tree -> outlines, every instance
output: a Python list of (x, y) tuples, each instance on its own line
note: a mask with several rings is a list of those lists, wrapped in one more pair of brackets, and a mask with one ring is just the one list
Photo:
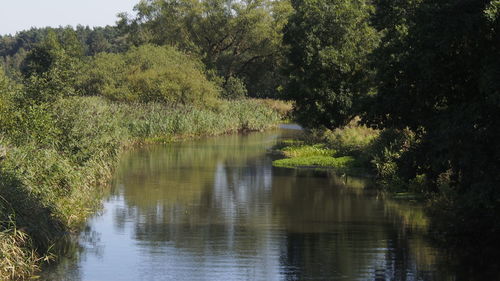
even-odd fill
[(86, 43), (88, 47), (88, 54), (92, 56), (98, 53), (109, 51), (111, 49), (111, 45), (105, 37), (102, 31), (98, 30), (95, 31), (90, 33), (87, 40), (86, 39)]
[(139, 47), (133, 47), (128, 52), (120, 54), (102, 53), (96, 55), (88, 65), (80, 87), (83, 93), (87, 95), (102, 95), (112, 100), (132, 102), (161, 102), (172, 106), (185, 105), (203, 107), (215, 105), (219, 92), (215, 84), (207, 80), (202, 63), (181, 52), (177, 51), (172, 47), (161, 47), (147, 44)]
[[(500, 214), (500, 145), (498, 141), (500, 134), (500, 8), (498, 1), (456, 0), (435, 1), (423, 0), (410, 11), (402, 35), (383, 45), (376, 53), (380, 57), (376, 59), (377, 68), (378, 92), (374, 97), (365, 117), (366, 122), (380, 128), (408, 128), (418, 133), (419, 140), (407, 160), (414, 167), (414, 174), (426, 174), (430, 192), (442, 192), (443, 182), (447, 185), (446, 192), (447, 208), (440, 207), (439, 213), (443, 214), (445, 210), (451, 210), (446, 224), (454, 226), (453, 232), (462, 232), (470, 228), (481, 235), (494, 234), (494, 240), (480, 239), (489, 242), (497, 239), (500, 232), (500, 224), (494, 223)], [(401, 27), (390, 22), (387, 28)]]
[(83, 47), (78, 39), (74, 30), (67, 28), (62, 35), (60, 40), (54, 31), (49, 31), (45, 39), (34, 47), (28, 54), (22, 65), (21, 71), (24, 77), (25, 97), (20, 97), (36, 103), (53, 101), (61, 97), (77, 94), (75, 87), (78, 77), (79, 70), (82, 66)]
[(287, 97), (295, 102), (295, 113), (299, 121), (307, 127), (314, 127), (323, 126), (329, 128), (343, 127), (351, 121), (359, 112), (358, 108), (362, 99), (372, 91), (370, 81), (372, 74), (368, 68), (368, 57), (377, 45), (379, 40), (379, 36), (375, 29), (370, 26), (370, 17), (373, 10), (370, 1), (360, 0), (353, 1), (349, 0), (334, 1), (324, 0), (293, 0), (292, 4), (295, 12), (291, 17), (286, 27), (284, 40), (289, 47), (288, 59), (290, 63), (287, 70), (290, 80), (286, 92)]
[(137, 45), (148, 42), (160, 45), (172, 45), (183, 51), (198, 54), (209, 68), (217, 71), (224, 79), (224, 87), (231, 77), (239, 78), (252, 88), (254, 96), (270, 90), (255, 86), (264, 83), (263, 87), (272, 88), (272, 92), (276, 91), (278, 79), (261, 83), (265, 79), (277, 77), (282, 35), (281, 29), (286, 21), (286, 14), (290, 11), (288, 1), (254, 0), (237, 1), (217, 0), (198, 1), (190, 0), (150, 0), (140, 2), (136, 7), (137, 17), (133, 19), (122, 18), (121, 26), (128, 26), (130, 38)]

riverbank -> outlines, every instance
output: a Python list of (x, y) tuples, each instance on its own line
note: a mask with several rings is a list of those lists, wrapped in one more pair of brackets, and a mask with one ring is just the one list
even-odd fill
[(294, 139), (285, 140), (276, 145), (272, 150), (273, 154), (280, 156), (280, 159), (274, 160), (273, 165), (277, 167), (295, 168), (331, 169), (340, 174), (373, 178), (381, 196), (398, 200), (403, 200), (415, 202), (425, 202), (425, 195), (422, 191), (425, 184), (425, 177), (420, 175), (408, 182), (403, 181), (397, 174), (398, 160), (411, 141), (411, 135), (389, 131), (374, 130), (359, 124), (356, 120), (344, 128), (333, 130), (305, 130), (302, 135)]
[(0, 145), (3, 151), (0, 162), (0, 213), (1, 217), (0, 248), (0, 280), (28, 279), (35, 274), (41, 264), (51, 259), (55, 253), (53, 247), (56, 241), (80, 228), (87, 217), (99, 208), (102, 193), (111, 176), (116, 160), (123, 149), (135, 144), (146, 143), (168, 142), (176, 139), (218, 135), (246, 131), (260, 131), (275, 126), (280, 120), (279, 114), (264, 103), (255, 100), (221, 101), (216, 107), (205, 109), (190, 107), (170, 108), (160, 104), (137, 104), (115, 103), (96, 97), (75, 97), (62, 99), (50, 105), (33, 106), (18, 115), (13, 114), (12, 122), (0, 139)]
[(273, 161), (273, 165), (277, 167), (296, 168), (314, 168), (333, 169), (342, 174), (357, 175), (372, 175), (373, 171), (371, 165), (370, 147), (375, 140), (379, 136), (379, 132), (354, 123), (345, 128), (332, 131), (324, 130), (310, 130), (306, 131), (296, 139), (284, 140), (273, 148), (273, 152), (283, 158)]
[[(257, 133), (230, 135), (194, 140), (187, 140), (169, 145), (148, 145), (122, 153), (114, 173), (109, 195), (104, 202), (103, 210), (86, 221), (84, 231), (76, 238), (79, 247), (43, 272), (40, 279), (45, 281), (144, 280), (279, 280), (291, 275), (294, 279), (318, 280), (336, 278), (336, 272), (340, 272), (349, 280), (363, 280), (372, 278), (376, 269), (380, 270), (381, 259), (394, 260), (394, 253), (404, 252), (411, 257), (412, 263), (408, 265), (409, 275), (416, 274), (415, 268), (435, 272), (434, 262), (428, 263), (420, 258), (424, 247), (420, 229), (411, 230), (420, 213), (405, 202), (388, 205), (370, 190), (370, 179), (336, 175), (333, 171), (300, 170), (272, 168), (267, 149), (280, 139), (292, 136), (298, 132), (285, 129)], [(297, 252), (312, 254), (295, 259)], [(335, 272), (322, 270), (335, 264)], [(303, 263), (303, 258), (310, 259), (312, 263)], [(401, 217), (400, 212), (406, 212), (409, 217)], [(416, 236), (422, 243), (414, 245)], [(293, 265), (301, 265), (299, 273)], [(342, 252), (342, 261), (335, 258)]]

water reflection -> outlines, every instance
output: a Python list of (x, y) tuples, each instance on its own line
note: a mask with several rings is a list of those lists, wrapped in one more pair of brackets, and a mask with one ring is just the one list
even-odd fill
[(454, 280), (452, 275), (436, 267), (436, 252), (418, 235), (418, 229), (406, 226), (400, 215), (383, 201), (364, 191), (364, 180), (334, 176), (333, 172), (273, 168), (265, 150), (273, 145), (282, 132), (271, 132), (240, 136), (228, 136), (212, 139), (161, 146), (153, 146), (130, 152), (124, 156), (116, 175), (113, 194), (105, 203), (103, 214), (92, 218), (80, 239), (82, 250), (76, 259), (68, 259), (46, 274), (46, 280), (297, 280)]

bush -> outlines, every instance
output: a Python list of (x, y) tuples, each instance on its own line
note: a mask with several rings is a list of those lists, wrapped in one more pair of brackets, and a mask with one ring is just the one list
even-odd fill
[[(401, 163), (404, 156), (411, 150), (413, 145), (416, 143), (415, 134), (409, 130), (384, 130), (370, 145), (367, 150), (372, 166), (375, 171), (381, 185), (388, 189), (397, 190), (404, 189), (408, 190), (409, 186), (409, 181), (413, 178), (406, 178), (401, 174), (405, 166)], [(412, 185), (416, 185), (418, 181), (415, 177)]]
[(358, 155), (365, 152), (370, 145), (379, 135), (379, 131), (358, 124), (357, 119), (345, 127), (341, 129), (330, 130), (326, 130), (323, 137), (328, 145), (336, 149), (343, 154), (354, 154)]
[(87, 95), (101, 95), (115, 101), (139, 102), (157, 102), (164, 103), (170, 106), (185, 105), (191, 105), (200, 107), (215, 106), (219, 92), (218, 87), (207, 79), (203, 65), (200, 61), (176, 50), (172, 47), (161, 47), (150, 45), (144, 45), (133, 49), (123, 54), (114, 54), (102, 53), (97, 55), (87, 67), (80, 86), (81, 90)]
[(76, 164), (83, 166), (92, 160), (99, 159), (114, 159), (118, 153), (123, 143), (129, 139), (129, 135), (127, 129), (123, 127), (121, 121), (123, 115), (116, 106), (101, 98), (94, 97), (90, 98), (76, 98), (62, 99), (52, 106), (53, 113), (57, 121), (57, 127), (59, 132), (57, 149), (63, 153)]

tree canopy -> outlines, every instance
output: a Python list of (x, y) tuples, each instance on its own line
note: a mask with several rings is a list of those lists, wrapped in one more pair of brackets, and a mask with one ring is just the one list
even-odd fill
[(135, 8), (137, 15), (134, 19), (122, 15), (121, 25), (126, 27), (131, 41), (138, 45), (145, 43), (152, 43), (160, 45), (172, 45), (183, 51), (199, 55), (210, 70), (214, 69), (224, 80), (224, 87), (232, 77), (243, 80), (252, 95), (268, 96), (274, 94), (284, 78), (280, 76), (279, 69), (282, 57), (281, 49), (282, 35), (281, 30), (287, 20), (287, 16), (291, 9), (287, 1), (255, 0), (236, 1), (218, 0), (197, 1), (189, 0), (149, 0), (140, 2)]
[(329, 128), (343, 127), (359, 113), (359, 106), (364, 97), (372, 92), (370, 81), (372, 73), (368, 67), (368, 56), (378, 44), (379, 36), (376, 30), (369, 24), (369, 18), (374, 10), (369, 1), (361, 0), (354, 1), (348, 0), (337, 1), (319, 0), (293, 0), (292, 4), (295, 10), (285, 29), (285, 41), (289, 49), (288, 55), (289, 63), (287, 70), (290, 80), (286, 92), (288, 98), (294, 100), (296, 105), (295, 112), (300, 121), (310, 127), (323, 126)]

